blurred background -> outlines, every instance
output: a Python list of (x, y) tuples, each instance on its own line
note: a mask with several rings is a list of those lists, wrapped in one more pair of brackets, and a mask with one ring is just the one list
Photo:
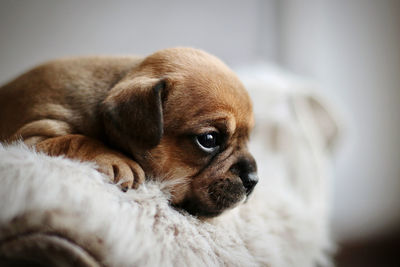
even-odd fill
[(393, 0), (303, 1), (277, 0), (163, 1), (58, 1), (48, 0), (24, 1), (0, 0), (0, 84), (5, 82), (30, 67), (45, 60), (68, 55), (105, 54), (148, 54), (158, 49), (175, 46), (191, 46), (203, 49), (216, 55), (233, 67), (264, 63), (281, 66), (288, 71), (315, 80), (321, 92), (336, 108), (344, 127), (344, 135), (335, 157), (335, 173), (332, 216), (332, 231), (340, 246), (336, 266), (400, 266), (400, 142), (396, 139), (400, 138), (400, 1)]

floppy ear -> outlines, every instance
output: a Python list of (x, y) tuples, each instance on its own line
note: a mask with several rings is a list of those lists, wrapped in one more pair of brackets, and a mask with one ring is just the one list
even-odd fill
[(112, 144), (116, 145), (125, 151), (132, 152), (132, 149), (139, 150), (145, 150), (158, 145), (163, 134), (163, 122), (162, 101), (165, 95), (166, 81), (162, 80), (145, 77), (136, 77), (132, 79), (127, 79), (120, 82), (113, 87), (101, 105), (104, 125), (108, 140)]

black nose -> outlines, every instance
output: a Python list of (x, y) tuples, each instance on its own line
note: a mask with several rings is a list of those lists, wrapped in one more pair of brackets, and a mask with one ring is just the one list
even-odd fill
[(246, 194), (247, 196), (251, 194), (254, 188), (258, 182), (258, 176), (256, 172), (251, 172), (253, 173), (247, 173), (243, 175), (240, 175), (240, 177), (244, 186), (246, 189)]
[(239, 160), (236, 164), (232, 166), (231, 170), (239, 176), (242, 182), (244, 187), (245, 187), (247, 196), (251, 194), (254, 188), (258, 182), (258, 179), (256, 163), (254, 159), (254, 158), (249, 155), (248, 156)]

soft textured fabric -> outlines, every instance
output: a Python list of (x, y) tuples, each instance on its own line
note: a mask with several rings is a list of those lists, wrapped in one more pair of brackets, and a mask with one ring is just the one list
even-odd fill
[(168, 206), (168, 184), (147, 182), (137, 190), (122, 192), (94, 169), (94, 164), (77, 162), (60, 157), (49, 157), (30, 150), (20, 143), (0, 146), (0, 265), (8, 263), (13, 259), (15, 263), (37, 262), (51, 266), (269, 266), (328, 266), (330, 262), (329, 253), (332, 249), (328, 224), (329, 207), (330, 155), (338, 134), (338, 128), (328, 108), (305, 84), (273, 71), (262, 69), (262, 75), (256, 75), (253, 70), (240, 70), (241, 77), (250, 91), (255, 107), (256, 125), (250, 146), (256, 158), (259, 168), (260, 181), (250, 199), (244, 204), (212, 220), (202, 221)]

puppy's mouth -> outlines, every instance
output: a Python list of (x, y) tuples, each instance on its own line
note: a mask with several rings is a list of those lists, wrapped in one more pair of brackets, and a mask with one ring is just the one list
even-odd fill
[(185, 210), (191, 214), (200, 217), (204, 217), (208, 218), (218, 216), (224, 211), (228, 209), (232, 208), (236, 206), (245, 200), (249, 195), (242, 183), (243, 182), (226, 179), (220, 179), (212, 183), (211, 183), (201, 196), (193, 196), (186, 199), (181, 203), (175, 206)]
[(237, 203), (241, 200), (246, 196), (246, 191), (241, 182), (235, 182), (228, 179), (223, 180), (221, 179), (211, 184), (208, 189), (208, 194), (210, 199), (218, 210), (223, 210), (233, 206), (233, 205)]

